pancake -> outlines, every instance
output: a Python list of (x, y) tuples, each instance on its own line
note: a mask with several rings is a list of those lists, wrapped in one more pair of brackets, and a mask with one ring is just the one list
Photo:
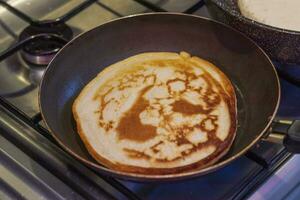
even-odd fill
[(227, 153), (234, 139), (236, 130), (236, 99), (233, 87), (229, 80), (219, 69), (209, 62), (197, 57), (192, 57), (186, 52), (177, 53), (165, 52), (149, 52), (133, 56), (109, 66), (102, 71), (89, 83), (83, 88), (73, 105), (73, 113), (77, 126), (77, 130), (89, 153), (101, 164), (109, 168), (121, 171), (145, 174), (169, 174), (189, 171), (206, 167), (216, 162)]
[(298, 0), (238, 0), (238, 5), (242, 15), (252, 20), (268, 25), (275, 27), (280, 28), (297, 31), (300, 31), (300, 11), (299, 13), (300, 1)]

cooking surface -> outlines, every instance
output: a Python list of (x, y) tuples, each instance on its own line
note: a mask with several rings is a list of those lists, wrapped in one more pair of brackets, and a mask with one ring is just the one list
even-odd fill
[[(15, 198), (22, 196), (29, 199), (44, 198), (52, 199), (69, 198), (81, 198), (85, 197), (103, 199), (117, 198), (122, 199), (130, 198), (163, 199), (240, 199), (248, 195), (266, 180), (268, 176), (290, 156), (280, 145), (276, 145), (265, 142), (261, 142), (248, 153), (225, 168), (206, 176), (185, 181), (170, 183), (136, 183), (109, 178), (98, 175), (73, 159), (55, 145), (48, 132), (44, 129), (38, 106), (38, 85), (45, 67), (35, 66), (26, 62), (18, 51), (0, 62), (0, 134), (1, 138), (0, 165), (1, 176), (0, 187), (3, 191), (0, 196)], [(197, 0), (184, 1), (178, 0), (150, 0), (151, 5), (139, 0), (102, 0), (88, 2), (83, 10), (77, 13), (65, 23), (72, 28), (74, 36), (110, 20), (123, 16), (139, 13), (164, 10), (182, 12), (188, 10), (202, 16), (209, 16), (205, 6), (201, 8), (201, 2)], [(41, 20), (58, 18), (83, 2), (78, 0), (68, 1), (54, 0), (50, 1), (24, 0), (9, 0), (9, 5), (21, 10), (32, 18)], [(18, 41), (18, 36), (28, 24), (5, 8), (0, 6), (0, 54)], [(300, 118), (300, 88), (281, 79), (282, 89), (281, 102), (277, 118)], [(294, 66), (285, 66), (287, 70), (300, 76), (300, 71)]]

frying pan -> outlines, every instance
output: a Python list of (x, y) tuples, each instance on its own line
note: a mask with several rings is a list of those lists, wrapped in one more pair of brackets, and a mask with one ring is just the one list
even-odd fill
[[(203, 175), (222, 167), (239, 157), (255, 144), (267, 131), (278, 108), (280, 93), (279, 81), (275, 70), (271, 62), (264, 52), (253, 42), (245, 36), (229, 27), (215, 21), (196, 16), (172, 13), (153, 13), (132, 16), (119, 19), (109, 22), (78, 36), (67, 44), (55, 57), (47, 68), (40, 86), (39, 100), (43, 118), (55, 139), (66, 151), (85, 164), (103, 174), (133, 180), (143, 181), (160, 180), (175, 180)], [(227, 75), (234, 85), (237, 96), (238, 110), (238, 125), (236, 138), (228, 154), (221, 160), (215, 164), (204, 169), (196, 169), (192, 171), (183, 173), (158, 175), (147, 175), (123, 172), (106, 168), (97, 162), (89, 155), (77, 133), (71, 110), (72, 103), (83, 87), (103, 69), (111, 64), (139, 53), (158, 51), (179, 52), (183, 50), (205, 59), (215, 64)]]
[(241, 13), (236, 0), (205, 0), (206, 4), (211, 15), (217, 20), (229, 25), (245, 34), (259, 44), (266, 52), (271, 58), (282, 63), (293, 63), (300, 64), (300, 31), (296, 31), (279, 28), (274, 27), (251, 20), (243, 16)]

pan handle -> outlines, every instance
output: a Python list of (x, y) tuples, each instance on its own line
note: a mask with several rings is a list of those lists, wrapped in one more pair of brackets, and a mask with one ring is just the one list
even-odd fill
[(270, 142), (283, 144), (288, 151), (292, 153), (300, 153), (300, 120), (296, 120), (292, 121), (288, 120), (281, 120), (273, 122), (273, 123), (270, 130), (270, 133), (263, 139)]

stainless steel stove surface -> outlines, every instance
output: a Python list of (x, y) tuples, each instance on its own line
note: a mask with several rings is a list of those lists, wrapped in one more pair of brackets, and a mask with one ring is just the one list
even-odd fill
[[(38, 86), (47, 62), (66, 41), (71, 38), (68, 26), (74, 36), (117, 17), (146, 12), (170, 11), (190, 13), (210, 17), (202, 0), (191, 0), (187, 1), (177, 0), (105, 0), (93, 1), (75, 0), (69, 1), (53, 0), (49, 1), (27, 0), (0, 1), (0, 150), (0, 199), (159, 199), (242, 199), (251, 195), (260, 185), (264, 186), (265, 181), (292, 156), (281, 146), (262, 141), (244, 156), (224, 168), (206, 176), (178, 182), (162, 183), (137, 183), (115, 179), (98, 174), (72, 158), (57, 146), (47, 130), (43, 127), (43, 123), (38, 106)], [(282, 99), (277, 118), (295, 119), (300, 117), (300, 88), (282, 80)], [(54, 19), (61, 21), (58, 33), (48, 27), (59, 26), (48, 22)], [(291, 71), (300, 75), (299, 70), (289, 67)], [(47, 33), (43, 35), (35, 36), (39, 33)], [(36, 46), (41, 42), (46, 44)], [(19, 35), (24, 35), (20, 40)]]

